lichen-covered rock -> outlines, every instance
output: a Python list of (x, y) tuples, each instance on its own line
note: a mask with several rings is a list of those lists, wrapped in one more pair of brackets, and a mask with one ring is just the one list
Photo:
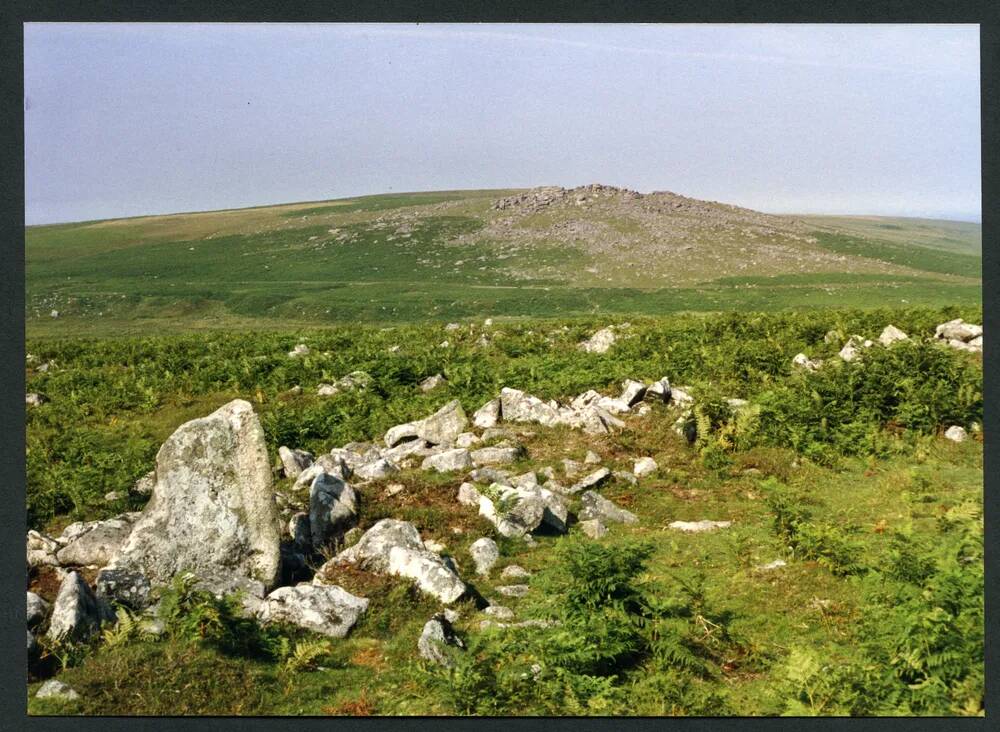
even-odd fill
[(43, 624), (48, 615), (51, 606), (43, 599), (35, 593), (27, 591), (27, 628), (35, 628)]
[(643, 457), (636, 460), (634, 464), (633, 474), (637, 477), (641, 478), (651, 474), (658, 469), (658, 465), (654, 459), (650, 457)]
[(102, 623), (113, 621), (115, 617), (109, 605), (97, 597), (76, 571), (67, 573), (60, 586), (52, 611), (47, 636), (54, 640), (65, 640), (78, 641), (85, 640), (99, 630)]
[(529, 586), (524, 584), (514, 584), (516, 585), (496, 586), (496, 591), (503, 595), (510, 597), (522, 597), (528, 594), (530, 590)]
[(481, 448), (472, 451), (470, 455), (473, 465), (479, 467), (511, 464), (524, 457), (525, 453), (524, 449), (520, 447), (516, 447), (494, 446)]
[(310, 488), (309, 519), (311, 539), (313, 547), (318, 548), (338, 539), (357, 522), (357, 496), (352, 487), (338, 476), (322, 473), (316, 477)]
[(464, 505), (478, 507), (480, 494), (473, 483), (463, 482), (460, 486), (458, 491), (457, 498), (458, 502)]
[(579, 344), (579, 348), (585, 352), (601, 354), (605, 353), (610, 349), (617, 339), (615, 334), (611, 327), (607, 327), (596, 332), (588, 339)]
[(434, 444), (451, 444), (457, 436), (466, 430), (469, 422), (460, 402), (456, 399), (447, 404), (430, 416), (416, 423), (418, 437)]
[(592, 489), (598, 487), (607, 481), (611, 477), (612, 473), (610, 469), (602, 467), (586, 476), (582, 479), (567, 489), (567, 493), (576, 493), (580, 491)]
[(519, 565), (514, 564), (506, 566), (501, 573), (501, 578), (506, 579), (525, 579), (531, 576), (531, 573)]
[(107, 566), (144, 574), (153, 585), (166, 584), (180, 571), (188, 571), (205, 580), (224, 584), (234, 577), (245, 577), (259, 581), (266, 587), (274, 587), (280, 575), (280, 519), (273, 495), (270, 461), (262, 427), (250, 403), (236, 399), (206, 417), (184, 423), (163, 443), (157, 455), (156, 482), (151, 498), (128, 537)]
[[(382, 519), (366, 532), (355, 545), (343, 551), (330, 561), (334, 564), (348, 563), (356, 565), (363, 570), (396, 575), (413, 579), (422, 590), (446, 603), (455, 602), (465, 591), (465, 586), (453, 569), (438, 555), (428, 550), (424, 545), (416, 528), (412, 523), (390, 519)], [(322, 578), (325, 573), (322, 567), (315, 581), (323, 582)]]
[(466, 432), (457, 436), (454, 443), (456, 447), (465, 448), (469, 448), (481, 442), (481, 438), (473, 432)]
[(148, 605), (152, 588), (149, 579), (140, 572), (126, 569), (104, 568), (97, 574), (96, 587), (98, 596), (127, 606), (134, 609), (141, 609)]
[[(480, 495), (479, 514), (494, 524), (501, 535), (511, 538), (523, 537), (539, 527), (545, 515), (546, 503), (538, 493), (493, 483), (488, 490), (489, 495)], [(491, 496), (497, 496), (499, 501), (494, 501)]]
[(599, 539), (608, 533), (608, 530), (604, 523), (599, 519), (580, 520), (579, 526), (585, 535), (593, 539)]
[(473, 414), (473, 424), (480, 429), (486, 429), (494, 427), (501, 420), (500, 399), (493, 399), (486, 403)]
[(908, 340), (907, 334), (894, 326), (890, 324), (885, 327), (877, 340), (884, 346), (889, 346), (899, 341)]
[(58, 566), (59, 562), (56, 555), (61, 546), (55, 539), (51, 537), (34, 530), (28, 530), (26, 540), (26, 554), (28, 566), (32, 568), (40, 566)]
[(639, 520), (634, 514), (617, 506), (612, 502), (592, 491), (587, 491), (581, 497), (582, 508), (579, 514), (581, 521), (596, 519), (606, 522), (635, 523)]
[(501, 405), (500, 410), (503, 420), (509, 422), (532, 422), (544, 425), (553, 425), (559, 423), (559, 413), (557, 405), (553, 402), (544, 402), (538, 398), (516, 389), (504, 387), (501, 391), (500, 398)]
[(669, 528), (691, 533), (697, 533), (716, 530), (722, 528), (728, 528), (733, 523), (730, 521), (699, 520), (694, 522), (682, 521), (674, 521), (669, 524)]
[(145, 496), (151, 495), (156, 483), (156, 474), (154, 469), (138, 479), (134, 484), (131, 489), (132, 492), (138, 495)]
[(90, 566), (105, 567), (131, 533), (134, 524), (141, 514), (126, 514), (102, 521), (78, 522), (67, 527), (57, 541), (65, 545), (55, 554), (61, 566)]
[(376, 460), (360, 465), (354, 470), (354, 474), (359, 478), (363, 480), (381, 480), (392, 476), (401, 471), (399, 467), (389, 460), (385, 458), (379, 458)]
[(433, 663), (447, 667), (453, 666), (453, 662), (445, 650), (446, 647), (464, 649), (465, 645), (455, 632), (450, 622), (442, 613), (435, 616), (425, 624), (417, 644), (420, 656)]
[(76, 700), (80, 698), (79, 694), (67, 684), (56, 679), (47, 679), (38, 689), (35, 694), (35, 698), (53, 698), (65, 700)]
[(476, 573), (482, 575), (487, 575), (499, 558), (499, 549), (495, 541), (487, 537), (483, 537), (472, 543), (469, 548), (469, 553), (475, 563), (476, 569)]
[(935, 337), (946, 341), (955, 340), (962, 342), (966, 342), (983, 335), (983, 329), (981, 325), (977, 325), (966, 323), (963, 319), (959, 318), (938, 325), (935, 330)]
[(511, 620), (514, 618), (514, 614), (512, 610), (504, 606), (491, 604), (483, 610), (484, 614), (489, 615), (499, 620)]
[(467, 470), (473, 467), (473, 461), (470, 453), (467, 449), (461, 448), (449, 450), (425, 458), (421, 465), (421, 469), (426, 470), (432, 469), (441, 472), (446, 472), (460, 470)]
[(280, 587), (268, 595), (261, 604), (257, 614), (262, 622), (287, 622), (330, 637), (339, 638), (345, 637), (368, 608), (369, 599), (357, 597), (338, 586), (308, 584), (304, 583), (291, 587)]
[(293, 450), (281, 445), (278, 451), (283, 467), (284, 475), (290, 478), (296, 478), (307, 468), (313, 464), (314, 460), (313, 454), (307, 451), (297, 449)]

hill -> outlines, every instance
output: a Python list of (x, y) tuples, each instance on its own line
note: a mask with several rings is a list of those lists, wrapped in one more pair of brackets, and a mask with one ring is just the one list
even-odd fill
[(592, 184), (582, 187), (396, 194), (212, 212), (179, 214), (30, 227), (26, 231), (26, 325), (32, 335), (145, 333), (150, 327), (169, 330), (250, 326), (268, 328), (351, 322), (406, 322), (479, 316), (622, 314), (834, 306), (979, 304), (981, 300), (981, 234), (979, 225), (914, 219), (778, 216), (664, 192), (644, 193)]

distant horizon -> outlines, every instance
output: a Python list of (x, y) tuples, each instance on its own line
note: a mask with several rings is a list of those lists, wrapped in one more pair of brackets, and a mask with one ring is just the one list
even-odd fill
[[(462, 192), (476, 190), (524, 190), (558, 184), (543, 184), (528, 186), (513, 185), (487, 188), (436, 188), (417, 190), (388, 190), (379, 192), (309, 198), (276, 202), (240, 203), (204, 209), (147, 211), (116, 216), (89, 218), (51, 220), (31, 222), (25, 221), (25, 227), (35, 227), (72, 224), (152, 217), (190, 215), (286, 206), (309, 203), (321, 203), (386, 195)], [(832, 210), (813, 211), (764, 209), (755, 207), (736, 201), (693, 195), (684, 191), (663, 187), (646, 190), (632, 189), (644, 194), (660, 191), (669, 191), (687, 197), (750, 209), (770, 215), (787, 216), (833, 216), (922, 219), (982, 224), (982, 213), (954, 212), (926, 213), (893, 213)], [(561, 187), (568, 188), (602, 182), (591, 181)], [(628, 184), (617, 187), (631, 188)]]

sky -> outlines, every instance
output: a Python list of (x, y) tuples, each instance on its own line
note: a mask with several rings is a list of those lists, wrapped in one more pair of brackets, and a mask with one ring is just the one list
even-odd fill
[(980, 219), (980, 113), (978, 25), (99, 24), (29, 24), (24, 30), (26, 224), (35, 224), (317, 200), (390, 192), (602, 183), (645, 191), (662, 190), (778, 213), (833, 213)]

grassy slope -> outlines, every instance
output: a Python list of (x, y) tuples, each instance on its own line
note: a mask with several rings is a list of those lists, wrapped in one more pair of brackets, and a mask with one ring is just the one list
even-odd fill
[[(881, 238), (871, 240), (871, 223), (837, 218), (838, 234), (823, 220), (818, 248), (844, 257), (842, 271), (805, 274), (760, 262), (743, 276), (713, 279), (701, 256), (690, 256), (672, 276), (651, 275), (643, 262), (630, 261), (627, 252), (614, 257), (590, 255), (568, 245), (540, 246), (498, 254), (495, 243), (474, 236), (490, 215), (490, 202), (509, 191), (461, 191), (369, 197), (339, 201), (28, 228), (26, 237), (27, 327), (33, 335), (140, 333), (153, 328), (169, 330), (355, 322), (407, 322), (488, 314), (499, 316), (560, 316), (589, 313), (662, 313), (682, 311), (819, 307), (863, 307), (872, 302), (906, 305), (975, 304), (981, 302), (979, 257), (971, 253), (969, 225), (960, 225), (965, 244), (948, 249), (949, 221), (927, 233), (925, 223), (898, 223)], [(385, 214), (402, 212), (413, 215), (412, 232), (404, 238), (378, 220)], [(741, 259), (737, 243), (719, 241), (715, 255)], [(597, 222), (629, 233), (628, 221)], [(465, 244), (445, 243), (461, 234), (473, 234)], [(699, 235), (712, 251), (712, 232)], [(58, 320), (48, 317), (53, 308), (61, 312)], [(871, 269), (890, 267), (879, 276)]]
[[(169, 339), (29, 341), (29, 350), (59, 366), (45, 374), (30, 369), (28, 385), (53, 399), (29, 414), (29, 492), (63, 491), (70, 503), (42, 524), (55, 531), (71, 518), (93, 518), (140, 506), (131, 499), (108, 505), (100, 498), (106, 490), (120, 490), (148, 469), (158, 444), (181, 422), (206, 413), (235, 396), (251, 399), (262, 416), (271, 450), (283, 442), (321, 451), (353, 439), (376, 438), (388, 425), (423, 415), (456, 396), (471, 411), (503, 385), (519, 386), (545, 397), (565, 397), (592, 386), (610, 391), (621, 377), (655, 378), (666, 372), (674, 380), (746, 397), (796, 381), (786, 364), (797, 349), (828, 358), (837, 347), (821, 340), (830, 326), (872, 337), (889, 318), (913, 334), (931, 332), (934, 323), (955, 315), (977, 320), (979, 311), (915, 311), (635, 320), (632, 336), (603, 357), (583, 354), (573, 346), (602, 320), (508, 324), (488, 349), (477, 347), (478, 327), (448, 332), (432, 324), (382, 331), (368, 326), (285, 334), (189, 336)], [(909, 530), (933, 542), (948, 529), (938, 517), (961, 504), (982, 504), (982, 445), (974, 440), (957, 446), (934, 435), (888, 443), (882, 458), (844, 458), (828, 468), (783, 447), (760, 447), (734, 453), (730, 464), (711, 468), (670, 429), (676, 415), (660, 406), (618, 436), (594, 439), (567, 429), (518, 428), (530, 456), (517, 469), (536, 469), (595, 449), (609, 467), (627, 470), (638, 455), (654, 456), (661, 469), (636, 487), (614, 482), (600, 492), (642, 517), (638, 526), (615, 526), (605, 543), (616, 547), (635, 537), (651, 541), (655, 549), (645, 579), (667, 590), (700, 573), (705, 580), (707, 606), (727, 617), (730, 631), (741, 639), (716, 675), (696, 685), (726, 696), (726, 705), (707, 710), (636, 692), (626, 710), (638, 714), (778, 714), (789, 700), (785, 665), (793, 648), (818, 649), (832, 664), (853, 654), (864, 605), (858, 583), (815, 561), (790, 556), (774, 533), (760, 482), (772, 475), (804, 491), (814, 513), (862, 545), (866, 562), (876, 567), (887, 562), (894, 530)], [(58, 676), (82, 693), (82, 702), (67, 704), (30, 699), (33, 713), (175, 714), (454, 714), (448, 694), (421, 674), (415, 651), (416, 637), (436, 606), (403, 582), (352, 574), (337, 581), (372, 600), (370, 612), (348, 639), (336, 643), (322, 670), (287, 674), (274, 662), (231, 654), (178, 639), (101, 648)], [(542, 573), (559, 538), (540, 536), (537, 550), (502, 541), (503, 559), (489, 578), (474, 578), (467, 546), (493, 529), (454, 498), (461, 475), (433, 476), (412, 469), (393, 479), (408, 486), (405, 492), (386, 499), (378, 483), (362, 489), (362, 527), (388, 516), (415, 522), (424, 536), (444, 543), (478, 591), (496, 599), (500, 568), (512, 562)], [(376, 377), (375, 393), (317, 398), (315, 385), (362, 367)], [(687, 536), (665, 529), (670, 520), (734, 520), (732, 530)], [(471, 638), (481, 617), (470, 603), (462, 603), (459, 630)], [(423, 394), (416, 384), (438, 370), (450, 379), (444, 390)], [(529, 598), (502, 600), (521, 614), (544, 590), (537, 576)], [(317, 352), (308, 359), (289, 360), (284, 352), (303, 339)], [(789, 566), (769, 575), (752, 568), (782, 556)], [(638, 668), (628, 677), (637, 683), (650, 673)], [(285, 393), (296, 382), (305, 388), (299, 397)]]

